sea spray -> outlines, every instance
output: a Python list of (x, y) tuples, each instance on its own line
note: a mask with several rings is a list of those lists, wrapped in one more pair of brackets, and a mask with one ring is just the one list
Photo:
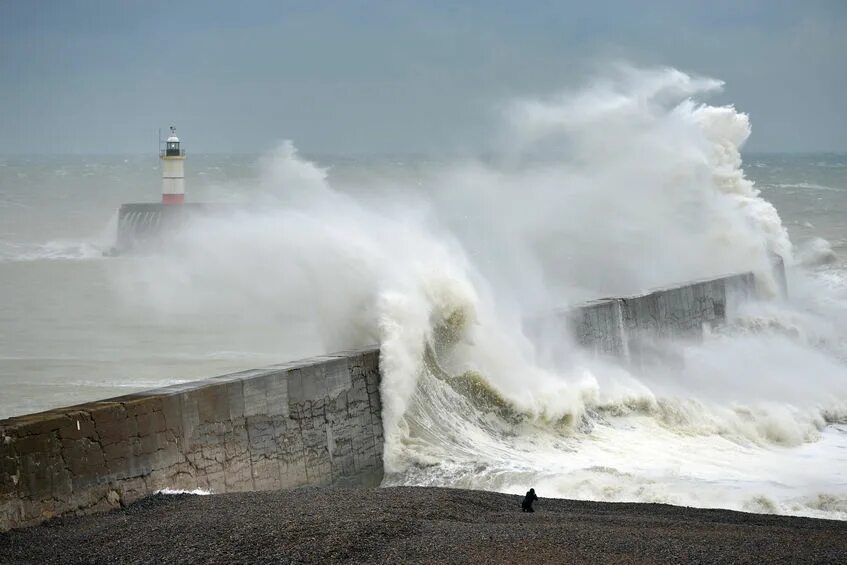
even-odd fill
[[(522, 317), (587, 298), (629, 293), (699, 277), (753, 270), (772, 288), (769, 252), (791, 259), (791, 245), (777, 215), (742, 172), (739, 149), (750, 133), (747, 117), (730, 107), (716, 108), (695, 100), (719, 89), (721, 83), (670, 70), (623, 69), (581, 90), (546, 100), (530, 99), (507, 105), (505, 159), (447, 164), (416, 179), (415, 196), (353, 185), (331, 185), (327, 170), (302, 158), (289, 142), (265, 159), (261, 182), (250, 191), (265, 207), (187, 223), (163, 254), (126, 263), (117, 284), (131, 300), (170, 316), (212, 314), (232, 325), (273, 327), (282, 341), (308, 335), (315, 353), (379, 342), (387, 484), (435, 484), (516, 491), (531, 482), (553, 495), (742, 507), (735, 485), (748, 481), (780, 480), (791, 486), (820, 477), (779, 459), (787, 445), (798, 451), (816, 443), (839, 444), (826, 425), (844, 400), (845, 369), (827, 349), (758, 327), (743, 339), (718, 332), (703, 342), (668, 345), (685, 364), (643, 372), (591, 358), (562, 336), (539, 336), (543, 345), (562, 353), (549, 362), (538, 359), (539, 343), (522, 334)], [(821, 329), (825, 308), (802, 300), (815, 294), (801, 282), (798, 302), (776, 306), (772, 316), (797, 320), (803, 331)], [(786, 491), (766, 493), (785, 512)], [(837, 324), (829, 335), (834, 343), (843, 334)], [(728, 326), (752, 328), (738, 318)]]
[(504, 133), (508, 158), (501, 167), (479, 162), (459, 164), (433, 180), (429, 187), (443, 205), (439, 207), (491, 285), (495, 286), (499, 301), (513, 300), (526, 312), (560, 302), (562, 296), (575, 300), (625, 294), (678, 281), (754, 269), (768, 279), (767, 250), (789, 257), (791, 244), (772, 206), (761, 198), (740, 167), (739, 149), (750, 133), (747, 116), (729, 107), (717, 108), (692, 101), (694, 96), (707, 95), (721, 87), (718, 81), (692, 78), (674, 70), (639, 71), (625, 68), (580, 91), (566, 92), (552, 98), (519, 100), (507, 106)]

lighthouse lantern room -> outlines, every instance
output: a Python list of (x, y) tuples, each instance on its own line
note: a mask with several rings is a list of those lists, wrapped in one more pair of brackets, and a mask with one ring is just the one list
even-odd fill
[(165, 148), (160, 150), (160, 158), (163, 164), (162, 169), (162, 205), (178, 205), (184, 203), (184, 169), (185, 151), (180, 146), (180, 141), (176, 134), (175, 128), (171, 125), (170, 134), (165, 143)]

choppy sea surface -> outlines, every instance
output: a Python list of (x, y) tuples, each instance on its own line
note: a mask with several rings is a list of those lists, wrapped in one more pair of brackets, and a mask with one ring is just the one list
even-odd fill
[[(847, 422), (836, 408), (844, 405), (847, 368), (847, 294), (847, 156), (832, 154), (746, 154), (743, 169), (766, 200), (774, 204), (790, 236), (794, 254), (789, 277), (800, 301), (786, 314), (764, 304), (747, 313), (730, 332), (685, 351), (691, 370), (673, 387), (673, 375), (625, 377), (641, 380), (657, 403), (641, 410), (638, 400), (592, 401), (589, 431), (561, 430), (538, 419), (493, 420), (483, 407), (431, 383), (429, 408), (416, 396), (405, 417), (402, 451), (387, 479), (388, 484), (437, 484), (519, 492), (532, 484), (541, 495), (595, 499), (653, 501), (847, 519)], [(277, 292), (298, 296), (300, 285), (321, 288), (327, 281), (288, 274), (334, 253), (337, 245), (358, 250), (320, 274), (327, 278), (353, 276), (347, 284), (367, 286), (368, 277), (353, 275), (371, 268), (369, 240), (356, 238), (337, 214), (338, 233), (302, 256), (297, 245), (284, 243), (252, 261), (227, 263), (230, 241), (260, 241), (267, 217), (254, 220), (236, 236), (213, 240), (218, 230), (198, 229), (222, 249), (219, 262), (182, 270), (154, 255), (104, 257), (115, 241), (116, 211), (122, 202), (157, 201), (160, 183), (159, 160), (149, 156), (0, 157), (0, 418), (13, 416), (322, 353), (328, 348), (379, 339), (368, 304), (339, 298), (338, 288), (330, 285), (313, 305), (290, 299), (275, 310), (273, 298)], [(369, 201), (392, 191), (413, 208), (433, 170), (445, 166), (438, 160), (416, 158), (346, 159), (326, 157), (314, 160), (327, 168), (326, 180), (347, 198)], [(190, 155), (186, 165), (189, 201), (266, 202), (267, 164), (251, 156)], [(763, 404), (747, 402), (748, 381), (770, 378), (771, 372), (780, 373), (773, 387), (824, 390), (832, 402), (807, 419), (804, 407), (765, 399), (773, 409), (759, 418)], [(331, 327), (340, 316), (361, 319), (362, 331), (347, 323), (344, 335), (332, 335)], [(285, 216), (300, 238), (315, 228), (303, 218)], [(781, 418), (808, 421), (807, 429), (783, 424)], [(816, 351), (812, 357), (791, 354), (802, 347)], [(778, 367), (750, 360), (773, 356)], [(590, 297), (584, 290), (561, 301)], [(435, 404), (449, 416), (429, 414)], [(294, 171), (301, 178), (314, 172), (307, 168)], [(759, 340), (760, 331), (773, 333), (769, 341)], [(668, 405), (663, 398), (691, 399)]]

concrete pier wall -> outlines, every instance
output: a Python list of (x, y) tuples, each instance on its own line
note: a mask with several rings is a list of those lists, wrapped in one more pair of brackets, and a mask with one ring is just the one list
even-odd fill
[(226, 375), (209, 379), (0, 421), (0, 531), (33, 524), (68, 512), (105, 510), (127, 504), (164, 488), (224, 492), (262, 490), (312, 485), (379, 485), (382, 478), (383, 441), (379, 389), (379, 350), (373, 349), (337, 354)]
[(723, 322), (739, 303), (750, 299), (756, 292), (755, 277), (751, 272), (691, 282), (671, 287), (651, 290), (639, 295), (601, 300), (577, 306), (562, 313), (569, 319), (572, 334), (579, 345), (598, 354), (623, 358), (636, 363), (642, 361), (647, 350), (652, 349), (657, 341), (672, 339), (689, 339), (702, 335), (705, 327)]
[(542, 358), (554, 359), (562, 356), (561, 341), (572, 340), (583, 349), (600, 357), (607, 357), (624, 363), (637, 365), (648, 361), (661, 347), (661, 342), (670, 339), (694, 339), (702, 335), (706, 328), (723, 323), (740, 303), (756, 295), (756, 281), (753, 273), (743, 273), (684, 283), (663, 288), (649, 290), (641, 294), (624, 297), (600, 299), (557, 310), (550, 314), (546, 314), (527, 319), (524, 324), (524, 332), (535, 343)]
[(599, 355), (609, 355), (618, 356), (625, 350), (627, 345), (624, 332), (624, 322), (620, 299), (602, 299), (580, 305), (564, 312), (567, 323), (562, 327), (576, 337), (578, 343), (585, 348)]
[(118, 219), (115, 252), (123, 253), (161, 246), (169, 234), (183, 226), (190, 218), (203, 216), (207, 217), (222, 216), (240, 209), (233, 206), (218, 204), (194, 203), (186, 203), (175, 205), (164, 205), (160, 203), (129, 203), (119, 206)]
[(120, 252), (127, 252), (157, 240), (160, 236), (164, 226), (179, 220), (183, 213), (182, 206), (164, 206), (159, 203), (131, 203), (121, 205), (118, 212), (118, 218), (116, 244), (116, 250)]

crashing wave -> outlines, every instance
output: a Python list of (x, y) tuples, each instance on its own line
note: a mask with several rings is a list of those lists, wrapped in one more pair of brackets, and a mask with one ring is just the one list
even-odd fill
[(748, 117), (731, 107), (715, 107), (698, 100), (718, 90), (721, 83), (668, 69), (622, 69), (586, 88), (545, 100), (523, 100), (508, 106), (507, 157), (502, 163), (475, 161), (454, 164), (423, 175), (414, 191), (391, 186), (331, 186), (328, 171), (301, 158), (289, 142), (267, 159), (259, 199), (282, 205), (219, 219), (198, 219), (179, 232), (160, 255), (116, 265), (118, 284), (134, 299), (171, 316), (210, 311), (232, 320), (273, 317), (294, 332), (316, 336), (315, 350), (336, 350), (379, 342), (387, 483), (435, 484), (520, 491), (529, 481), (558, 495), (620, 500), (652, 500), (709, 505), (696, 491), (704, 487), (719, 504), (741, 507), (731, 487), (711, 488), (724, 476), (759, 482), (781, 474), (769, 458), (789, 446), (797, 451), (832, 439), (827, 424), (839, 418), (846, 372), (826, 348), (840, 332), (816, 322), (819, 312), (793, 311), (736, 324), (735, 335), (718, 335), (672, 352), (685, 365), (641, 372), (591, 359), (561, 335), (539, 337), (556, 354), (547, 360), (521, 330), (522, 317), (588, 298), (629, 294), (673, 282), (753, 270), (777, 296), (768, 253), (779, 254), (792, 266), (792, 245), (774, 207), (762, 198), (741, 167), (740, 148), (751, 132)]
[(816, 237), (806, 242), (799, 248), (796, 259), (799, 264), (805, 267), (815, 267), (835, 263), (838, 258), (829, 241), (822, 238)]

